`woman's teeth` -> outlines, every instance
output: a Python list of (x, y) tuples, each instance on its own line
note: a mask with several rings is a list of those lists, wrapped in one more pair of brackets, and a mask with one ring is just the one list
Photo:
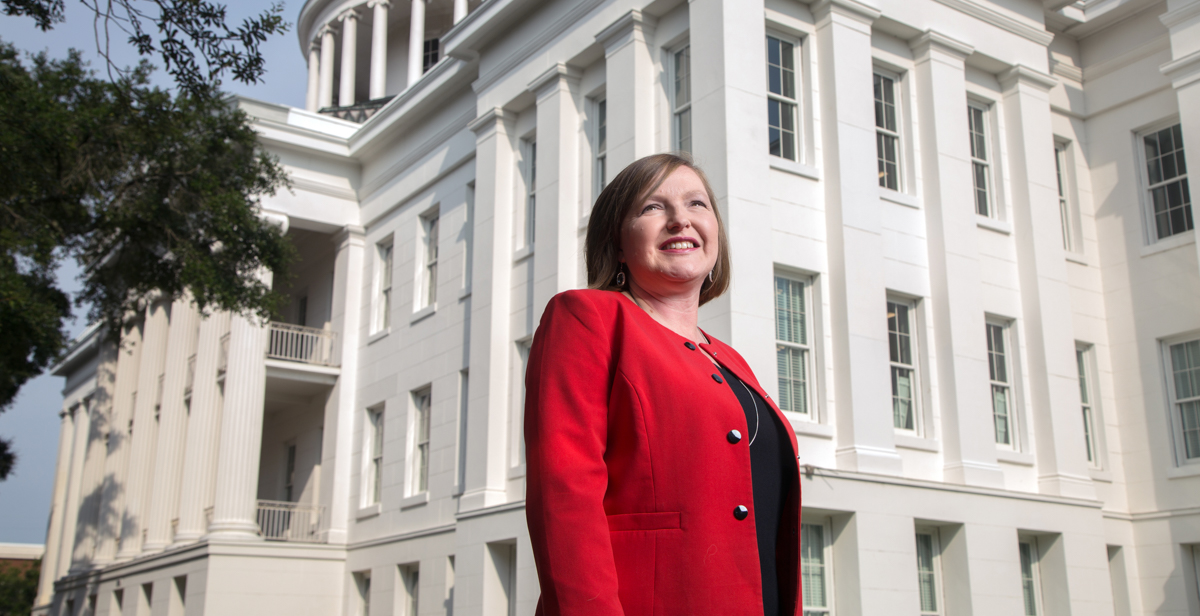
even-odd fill
[(694, 247), (692, 243), (687, 241), (681, 241), (677, 242), (673, 242), (667, 245), (665, 249), (685, 249)]

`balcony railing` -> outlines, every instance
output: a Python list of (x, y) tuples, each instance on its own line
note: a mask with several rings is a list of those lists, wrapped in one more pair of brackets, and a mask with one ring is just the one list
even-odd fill
[(387, 96), (380, 98), (361, 102), (353, 105), (345, 106), (333, 106), (320, 109), (318, 113), (357, 123), (363, 123), (394, 98), (394, 96)]
[(257, 509), (257, 521), (262, 537), (269, 541), (301, 542), (306, 543), (323, 543), (327, 540), (326, 517), (324, 513), (324, 507), (283, 501), (258, 500)]
[(283, 323), (271, 322), (269, 343), (267, 353), (268, 358), (325, 366), (332, 365), (334, 340), (334, 331)]

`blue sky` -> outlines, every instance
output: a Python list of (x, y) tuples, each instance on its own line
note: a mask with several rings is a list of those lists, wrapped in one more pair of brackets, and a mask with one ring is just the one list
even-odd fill
[[(0, 484), (0, 542), (23, 543), (44, 543), (52, 494), (59, 434), (63, 379), (46, 374), (27, 383), (10, 409), (0, 415), (0, 437), (12, 439), (20, 459), (14, 473)], [(284, 7), (284, 18), (294, 26), (288, 33), (271, 39), (262, 48), (266, 62), (266, 73), (263, 83), (249, 86), (227, 81), (223, 87), (230, 92), (265, 101), (303, 107), (306, 89), (307, 71), (294, 28), (303, 0), (289, 0)], [(66, 21), (45, 34), (37, 29), (30, 18), (0, 16), (0, 40), (14, 45), (18, 50), (30, 52), (46, 51), (51, 58), (63, 58), (71, 47), (80, 50), (98, 74), (104, 74), (105, 64), (97, 56), (92, 13), (78, 0), (66, 0)], [(267, 9), (272, 3), (266, 0), (242, 0), (229, 5), (229, 23), (236, 24), (246, 17)], [(131, 65), (138, 61), (137, 53), (116, 33), (109, 52), (120, 66)], [(59, 270), (60, 284), (70, 292), (78, 288), (75, 278), (79, 270), (71, 263)], [(166, 87), (171, 85), (170, 76), (158, 70), (153, 78), (156, 84)], [(73, 336), (86, 326), (80, 318), (69, 328)]]

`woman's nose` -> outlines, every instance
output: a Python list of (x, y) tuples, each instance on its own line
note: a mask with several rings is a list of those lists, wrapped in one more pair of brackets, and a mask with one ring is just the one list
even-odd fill
[(675, 230), (690, 227), (690, 220), (687, 215), (686, 208), (680, 207), (672, 207), (668, 209), (669, 214), (668, 225), (670, 229)]

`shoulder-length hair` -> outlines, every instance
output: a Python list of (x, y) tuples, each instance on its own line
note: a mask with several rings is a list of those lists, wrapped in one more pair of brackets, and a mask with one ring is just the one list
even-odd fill
[(713, 269), (711, 281), (706, 277), (702, 284), (699, 301), (701, 306), (724, 293), (729, 288), (731, 272), (730, 251), (724, 224), (712, 189), (705, 174), (685, 153), (663, 153), (645, 157), (627, 166), (603, 189), (592, 210), (588, 224), (585, 247), (588, 288), (618, 291), (627, 290), (628, 280), (624, 286), (617, 285), (616, 278), (622, 267), (619, 257), (622, 226), (634, 208), (659, 187), (668, 176), (681, 166), (686, 166), (695, 172), (703, 184), (716, 219), (719, 248), (718, 257)]

